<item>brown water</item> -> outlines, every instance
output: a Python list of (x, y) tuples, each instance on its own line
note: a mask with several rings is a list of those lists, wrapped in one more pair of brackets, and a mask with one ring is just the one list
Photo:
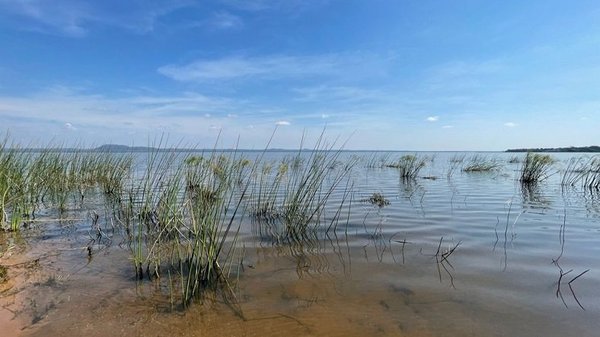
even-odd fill
[[(448, 157), (441, 153), (420, 175), (439, 177), (403, 184), (394, 169), (358, 169), (354, 174), (354, 201), (347, 221), (342, 222), (335, 233), (321, 233), (317, 241), (303, 245), (276, 245), (257, 234), (250, 221), (242, 229), (241, 243), (245, 248), (239, 279), (234, 280), (237, 304), (224, 303), (221, 295), (194, 305), (186, 311), (173, 311), (165, 291), (152, 281), (136, 282), (129, 254), (118, 233), (105, 223), (110, 238), (95, 244), (91, 259), (86, 248), (90, 238), (90, 222), (86, 218), (86, 208), (66, 214), (71, 221), (39, 221), (17, 236), (6, 234), (0, 239), (1, 264), (9, 267), (9, 279), (0, 285), (0, 336), (378, 336), (597, 336), (600, 328), (600, 244), (600, 203), (597, 195), (579, 190), (564, 190), (560, 187), (558, 174), (536, 188), (522, 190), (515, 180), (516, 165), (507, 164), (503, 171), (490, 174), (469, 174), (458, 172), (447, 179)], [(390, 205), (380, 208), (357, 200), (368, 198), (375, 191), (390, 199)], [(586, 273), (569, 283), (575, 277), (588, 269)]]

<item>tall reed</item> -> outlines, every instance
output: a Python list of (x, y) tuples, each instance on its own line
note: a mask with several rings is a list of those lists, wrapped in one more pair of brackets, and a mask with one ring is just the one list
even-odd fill
[(501, 165), (499, 161), (493, 158), (489, 158), (482, 155), (477, 154), (468, 159), (467, 164), (462, 168), (463, 172), (488, 172), (495, 171), (501, 168)]
[(426, 164), (427, 158), (420, 157), (416, 155), (405, 155), (399, 158), (397, 162), (390, 164), (386, 165), (386, 167), (396, 168), (399, 170), (401, 179), (416, 179), (420, 171)]
[(340, 157), (341, 151), (335, 149), (335, 144), (327, 146), (322, 133), (312, 150), (305, 151), (301, 150), (294, 156), (279, 163), (274, 171), (272, 165), (266, 165), (253, 179), (250, 210), (259, 226), (259, 230), (264, 232), (276, 242), (295, 242), (309, 240), (323, 222), (323, 216), (328, 200), (333, 193), (342, 193), (342, 201), (349, 190), (341, 188), (341, 183), (348, 178), (352, 168), (356, 163), (358, 159), (354, 156), (342, 162)]
[(580, 185), (584, 188), (591, 189), (600, 189), (600, 158), (596, 156), (595, 157), (587, 158), (583, 157), (570, 159), (562, 175), (561, 184), (564, 186), (573, 186)]
[(546, 179), (551, 175), (551, 170), (554, 160), (551, 156), (528, 152), (525, 158), (521, 167), (520, 176), (519, 181), (523, 184), (530, 184), (537, 183)]

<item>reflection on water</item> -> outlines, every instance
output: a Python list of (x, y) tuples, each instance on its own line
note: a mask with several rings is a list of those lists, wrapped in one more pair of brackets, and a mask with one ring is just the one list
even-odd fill
[[(126, 242), (112, 219), (110, 209), (100, 213), (88, 204), (63, 216), (63, 221), (37, 221), (24, 233), (24, 242), (2, 243), (1, 265), (11, 265), (10, 278), (21, 283), (3, 287), (0, 323), (11, 322), (9, 335), (53, 336), (66, 335), (106, 336), (133, 335), (156, 336), (172, 335), (199, 336), (223, 335), (236, 336), (280, 335), (319, 336), (560, 336), (568, 335), (595, 336), (599, 327), (600, 295), (598, 291), (600, 252), (599, 196), (595, 191), (561, 187), (559, 175), (535, 185), (520, 185), (515, 178), (519, 163), (509, 163), (510, 156), (496, 153), (497, 160), (507, 163), (500, 172), (469, 174), (457, 168), (457, 154), (437, 154), (424, 170), (423, 176), (444, 178), (403, 180), (395, 169), (359, 166), (352, 174), (353, 194), (332, 193), (331, 204), (318, 219), (321, 225), (292, 240), (281, 220), (246, 216), (238, 238), (242, 256), (232, 279), (236, 303), (227, 302), (219, 293), (185, 311), (171, 311), (168, 282), (136, 281)], [(383, 207), (365, 201), (376, 192), (390, 202)], [(336, 207), (336, 199), (349, 198), (343, 210)]]

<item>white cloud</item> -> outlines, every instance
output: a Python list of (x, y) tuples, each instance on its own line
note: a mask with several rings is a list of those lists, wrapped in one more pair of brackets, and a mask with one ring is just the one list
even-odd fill
[(231, 29), (237, 29), (243, 27), (243, 22), (241, 18), (237, 16), (225, 11), (214, 13), (212, 17), (209, 22), (210, 26), (214, 28), (226, 30)]
[[(117, 133), (121, 129), (124, 135), (133, 130), (142, 136), (160, 128), (167, 129), (173, 133), (194, 134), (198, 129), (207, 128), (211, 125), (243, 126), (244, 121), (237, 122), (238, 118), (215, 117), (206, 118), (214, 113), (222, 117), (229, 112), (246, 110), (244, 103), (220, 97), (211, 97), (194, 93), (169, 96), (138, 96), (115, 98), (86, 94), (80, 91), (61, 87), (56, 87), (32, 95), (16, 97), (0, 96), (0, 125), (10, 125), (12, 129), (17, 126), (33, 130), (36, 125), (40, 130), (54, 126), (70, 131), (77, 130), (82, 136), (98, 130), (112, 130)], [(270, 124), (268, 115), (262, 123)], [(38, 136), (44, 135), (46, 131), (41, 131)], [(58, 124), (57, 121), (69, 121)]]
[(256, 79), (270, 80), (288, 78), (334, 77), (339, 78), (349, 77), (354, 79), (364, 77), (370, 77), (381, 76), (385, 71), (389, 58), (383, 58), (368, 54), (353, 53), (355, 54), (326, 54), (310, 56), (297, 56), (275, 55), (256, 57), (233, 56), (216, 59), (201, 59), (183, 65), (173, 64), (162, 66), (157, 69), (158, 73), (178, 81), (187, 82), (198, 82), (215, 80)]
[(273, 10), (277, 10), (291, 12), (295, 12), (318, 7), (326, 4), (331, 0), (220, 0), (222, 3), (235, 9), (253, 12)]
[(437, 122), (439, 120), (439, 116), (430, 116), (426, 118), (426, 121), (431, 122)]
[(506, 70), (509, 67), (501, 60), (487, 60), (479, 62), (463, 62), (463, 61), (441, 64), (431, 68), (427, 72), (426, 82), (430, 89), (446, 91), (459, 91), (472, 89), (480, 87), (489, 81), (492, 76)]
[(16, 18), (20, 29), (33, 30), (41, 33), (60, 34), (76, 37), (84, 36), (88, 31), (89, 27), (95, 24), (124, 28), (137, 33), (146, 33), (152, 31), (160, 18), (176, 10), (194, 5), (191, 0), (175, 0), (120, 1), (70, 0), (53, 1), (39, 0), (18, 1), (0, 0), (0, 17)]
[[(138, 96), (130, 93), (124, 97), (108, 97), (101, 95), (88, 94), (83, 90), (64, 87), (56, 87), (34, 94), (23, 96), (0, 96), (0, 126), (9, 130), (15, 141), (23, 143), (40, 142), (45, 145), (48, 139), (59, 141), (74, 141), (71, 128), (76, 129), (78, 139), (89, 144), (115, 143), (128, 144), (134, 143), (145, 145), (150, 138), (168, 134), (173, 142), (185, 139), (204, 146), (214, 147), (215, 131), (221, 132), (219, 139), (223, 142), (236, 142), (238, 138), (243, 139), (243, 148), (262, 147), (268, 142), (268, 138), (277, 127), (281, 128), (290, 125), (289, 112), (278, 108), (249, 101), (207, 96), (190, 92), (167, 96)], [(301, 130), (290, 129), (277, 138), (278, 146), (289, 147), (297, 143), (302, 137)]]
[(503, 124), (505, 125), (504, 126), (512, 128), (517, 126), (519, 125), (513, 122), (507, 122)]
[(293, 92), (297, 93), (301, 96), (297, 99), (300, 101), (314, 102), (331, 101), (333, 100), (350, 102), (372, 100), (377, 98), (381, 98), (382, 94), (378, 91), (370, 89), (346, 86), (341, 86), (319, 85), (320, 86), (293, 89)]

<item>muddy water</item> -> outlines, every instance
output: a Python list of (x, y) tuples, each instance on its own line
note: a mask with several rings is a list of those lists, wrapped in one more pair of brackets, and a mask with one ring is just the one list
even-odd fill
[[(358, 170), (355, 174), (355, 201), (343, 224), (339, 224), (336, 233), (320, 233), (318, 241), (303, 245), (278, 245), (257, 236), (252, 223), (245, 224), (241, 232), (244, 255), (235, 289), (236, 303), (225, 303), (220, 295), (197, 304), (185, 311), (173, 310), (165, 291), (150, 281), (135, 282), (128, 251), (117, 231), (112, 232), (110, 223), (105, 223), (107, 238), (94, 244), (91, 258), (86, 248), (90, 238), (90, 225), (85, 209), (71, 212), (65, 221), (40, 221), (17, 237), (6, 234), (2, 239), (0, 264), (8, 266), (8, 280), (1, 284), (0, 336), (378, 336), (596, 336), (600, 328), (600, 214), (597, 196), (583, 191), (561, 189), (557, 176), (534, 189), (523, 189), (514, 181), (516, 164), (494, 174), (469, 174), (458, 172), (448, 179), (446, 175), (448, 162), (440, 156), (424, 170), (423, 175), (439, 177), (402, 183), (394, 170)], [(381, 208), (360, 201), (374, 192), (382, 193), (391, 204)]]

